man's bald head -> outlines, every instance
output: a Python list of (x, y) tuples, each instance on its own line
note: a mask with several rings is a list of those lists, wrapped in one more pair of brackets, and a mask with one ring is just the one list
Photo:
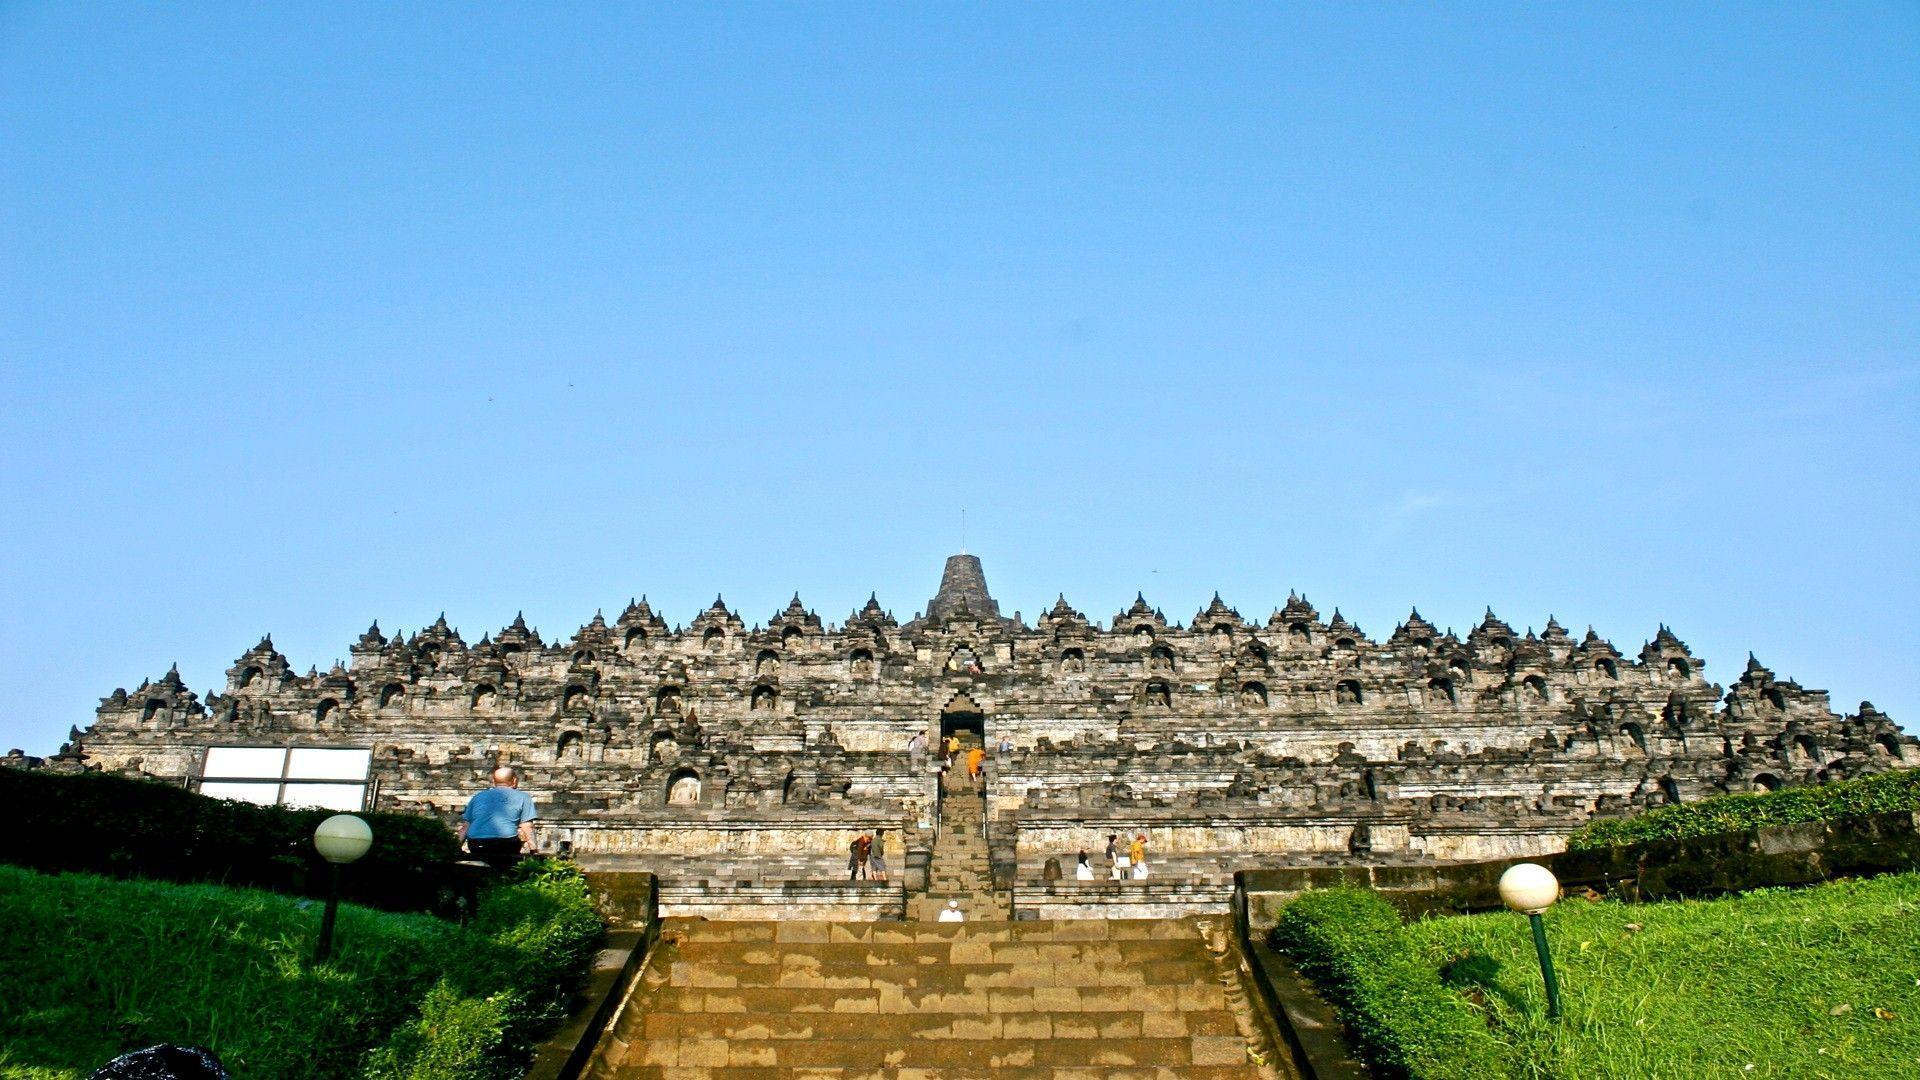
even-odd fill
[(518, 775), (514, 767), (502, 765), (494, 769), (491, 774), (492, 783), (499, 786), (517, 786)]

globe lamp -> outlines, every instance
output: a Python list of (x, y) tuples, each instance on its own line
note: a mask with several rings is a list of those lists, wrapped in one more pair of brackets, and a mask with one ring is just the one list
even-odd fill
[(1510, 908), (1527, 916), (1543, 975), (1550, 1019), (1559, 1018), (1561, 1011), (1559, 989), (1546, 938), (1542, 916), (1559, 896), (1559, 884), (1556, 877), (1546, 867), (1531, 863), (1519, 863), (1507, 869), (1501, 876), (1498, 887), (1502, 901)]
[(335, 814), (322, 821), (313, 834), (315, 848), (328, 865), (328, 890), (315, 957), (315, 963), (323, 963), (330, 957), (339, 901), (341, 867), (360, 859), (371, 847), (373, 836), (369, 823), (352, 814)]
[(333, 864), (353, 863), (366, 854), (372, 843), (372, 831), (366, 820), (351, 814), (335, 814), (321, 822), (314, 833), (314, 844), (322, 858)]

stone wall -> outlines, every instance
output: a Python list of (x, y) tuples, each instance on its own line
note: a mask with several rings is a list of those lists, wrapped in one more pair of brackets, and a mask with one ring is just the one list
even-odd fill
[(1011, 876), (1116, 833), (1148, 832), (1158, 853), (1191, 857), (1195, 875), (1216, 880), (1246, 865), (1322, 861), (1392, 863), (1542, 854), (1591, 816), (1732, 791), (1807, 783), (1920, 762), (1920, 745), (1867, 704), (1847, 717), (1831, 711), (1826, 694), (1777, 677), (1754, 660), (1725, 692), (1665, 626), (1630, 656), (1590, 631), (1578, 639), (1555, 622), (1522, 633), (1490, 614), (1461, 636), (1412, 615), (1380, 641), (1295, 595), (1263, 621), (1248, 620), (1217, 598), (1181, 625), (1140, 599), (1099, 626), (1061, 600), (1032, 623), (999, 614), (976, 558), (956, 556), (926, 614), (901, 624), (874, 599), (831, 626), (798, 600), (753, 627), (718, 599), (684, 627), (672, 627), (643, 600), (551, 642), (521, 619), (470, 644), (442, 619), (411, 635), (369, 628), (330, 669), (298, 673), (268, 638), (242, 654), (204, 703), (174, 672), (103, 697), (94, 725), (74, 738), (49, 767), (102, 768), (196, 782), (210, 745), (361, 747), (373, 752), (372, 806), (452, 816), (498, 762), (518, 765), (542, 809), (542, 842), (619, 860), (774, 860), (798, 854), (831, 860), (855, 829), (883, 829), (905, 849), (930, 846), (937, 794), (928, 756), (910, 748), (916, 734), (935, 744), (948, 726), (979, 726), (990, 746), (989, 813), (995, 865)]
[(788, 882), (767, 885), (729, 886), (702, 880), (663, 881), (659, 894), (659, 911), (662, 917), (694, 917), (732, 921), (792, 921), (867, 922), (904, 919), (906, 904), (904, 888), (900, 882)]
[[(1807, 885), (1832, 879), (1920, 869), (1920, 813), (1891, 813), (1738, 831), (1724, 834), (1558, 853), (1529, 859), (1553, 870), (1567, 896), (1606, 896), (1634, 902), (1711, 895), (1771, 886)], [(1409, 915), (1493, 910), (1502, 906), (1498, 893), (1499, 876), (1521, 859), (1508, 858), (1470, 863), (1387, 866), (1301, 867), (1250, 870), (1237, 875), (1238, 887), (1247, 892), (1249, 916), (1255, 929), (1269, 928), (1279, 906), (1308, 889), (1344, 885), (1378, 890)]]
[(1155, 880), (1082, 882), (1070, 879), (1052, 882), (1020, 882), (1012, 889), (1015, 919), (1158, 919), (1227, 912), (1233, 889), (1232, 883)]

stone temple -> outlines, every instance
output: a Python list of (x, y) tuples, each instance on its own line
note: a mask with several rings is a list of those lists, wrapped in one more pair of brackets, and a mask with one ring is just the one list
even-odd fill
[[(1141, 598), (1100, 626), (1061, 598), (1032, 623), (1002, 614), (974, 555), (951, 556), (926, 611), (903, 625), (873, 599), (832, 626), (796, 598), (762, 626), (750, 626), (719, 598), (682, 630), (641, 601), (551, 643), (520, 620), (471, 644), (442, 619), (412, 635), (370, 629), (350, 646), (351, 663), (297, 674), (268, 638), (237, 658), (224, 690), (199, 701), (175, 672), (110, 695), (53, 764), (161, 776), (220, 795), (453, 815), (497, 762), (519, 765), (541, 808), (540, 843), (600, 868), (656, 872), (667, 912), (737, 917), (758, 910), (822, 918), (897, 917), (957, 895), (1003, 919), (1223, 911), (1234, 869), (1273, 866), (1430, 863), (1545, 853), (1592, 816), (1724, 793), (1811, 783), (1920, 763), (1920, 746), (1869, 704), (1836, 715), (1824, 693), (1780, 678), (1752, 658), (1729, 689), (1707, 680), (1704, 662), (1664, 626), (1632, 656), (1590, 631), (1576, 638), (1555, 621), (1521, 634), (1489, 612), (1463, 639), (1412, 613), (1382, 641), (1295, 595), (1263, 621), (1250, 621), (1216, 597), (1182, 626)], [(948, 734), (988, 748), (983, 796), (945, 797), (934, 754), (909, 749), (916, 733), (935, 746)], [(1101, 859), (1109, 834), (1147, 835), (1153, 876), (1144, 881), (1075, 883), (1075, 853)], [(856, 829), (881, 835), (896, 872), (890, 884), (846, 888), (846, 844)]]

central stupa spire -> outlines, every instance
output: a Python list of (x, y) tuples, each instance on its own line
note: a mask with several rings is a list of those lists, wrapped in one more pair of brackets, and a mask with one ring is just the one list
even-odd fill
[(939, 622), (963, 609), (969, 614), (984, 621), (1002, 621), (998, 605), (989, 593), (980, 559), (974, 555), (962, 553), (947, 557), (938, 591), (928, 605), (925, 617), (928, 622)]

